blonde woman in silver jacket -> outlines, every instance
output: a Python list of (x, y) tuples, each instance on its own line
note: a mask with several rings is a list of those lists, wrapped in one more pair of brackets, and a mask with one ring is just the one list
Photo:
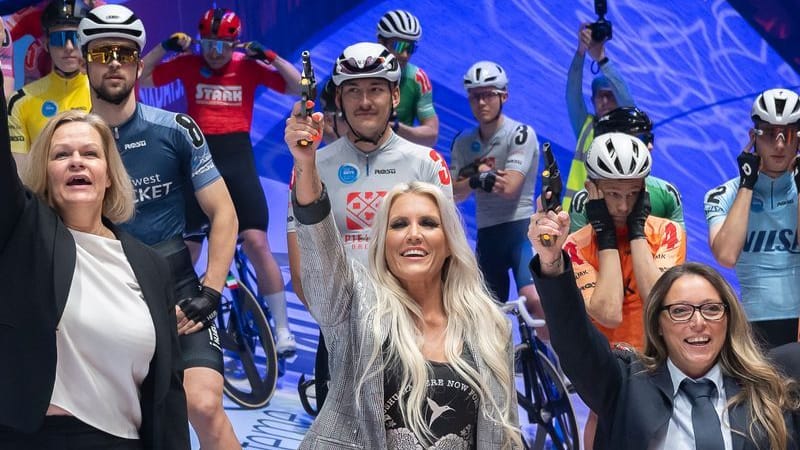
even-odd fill
[[(469, 247), (455, 205), (434, 185), (418, 182), (398, 185), (385, 196), (375, 219), (370, 244), (369, 268), (349, 262), (330, 212), (330, 202), (316, 171), (315, 155), (322, 129), (322, 114), (302, 118), (298, 102), (288, 120), (284, 137), (294, 158), (295, 170), (292, 198), (303, 265), (302, 282), (310, 310), (328, 344), (331, 368), (330, 392), (322, 409), (301, 445), (301, 449), (329, 448), (397, 449), (430, 448), (497, 449), (522, 447), (518, 426), (510, 326), (485, 287), (473, 253)], [(365, 92), (365, 108), (374, 100)], [(305, 147), (298, 144), (301, 139), (313, 143)]]

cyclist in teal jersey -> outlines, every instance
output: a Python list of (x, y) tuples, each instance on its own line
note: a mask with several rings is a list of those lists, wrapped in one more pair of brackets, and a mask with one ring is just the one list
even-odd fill
[(392, 126), (393, 130), (400, 136), (412, 142), (422, 145), (432, 147), (437, 143), (439, 128), (439, 120), (433, 105), (432, 94), (432, 85), (427, 75), (423, 70), (408, 61), (416, 49), (421, 35), (421, 27), (418, 18), (407, 11), (401, 10), (388, 11), (377, 24), (378, 42), (385, 46), (397, 59), (401, 68), (401, 78), (399, 82), (400, 94), (400, 103), (396, 110)]
[(753, 104), (751, 112), (753, 123), (748, 144), (738, 157), (739, 176), (707, 192), (705, 198), (705, 214), (709, 229), (709, 243), (713, 254), (719, 265), (735, 268), (741, 289), (741, 302), (757, 335), (767, 347), (773, 347), (797, 340), (800, 311), (800, 251), (798, 247), (797, 232), (799, 207), (798, 190), (800, 183), (796, 159), (800, 121), (800, 99), (796, 93), (786, 89), (771, 89), (760, 94)]
[[(652, 132), (652, 123), (648, 115), (636, 107), (623, 107), (618, 108), (599, 118), (594, 127), (597, 136), (612, 132), (620, 132), (635, 136), (642, 140), (651, 152), (654, 144), (654, 136)], [(665, 180), (650, 175), (645, 178), (645, 185), (650, 197), (651, 207), (650, 215), (669, 219), (680, 224), (685, 229), (684, 218), (680, 194), (676, 187)], [(586, 188), (576, 193), (570, 206), (570, 233), (574, 232), (588, 224), (585, 207), (588, 196)]]

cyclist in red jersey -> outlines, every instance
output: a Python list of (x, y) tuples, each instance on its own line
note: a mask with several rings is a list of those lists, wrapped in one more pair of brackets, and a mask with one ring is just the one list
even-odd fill
[[(250, 134), (255, 93), (258, 86), (265, 86), (280, 93), (299, 94), (300, 73), (294, 66), (257, 42), (240, 43), (241, 21), (232, 10), (221, 8), (207, 10), (199, 22), (202, 55), (186, 53), (161, 63), (167, 51), (186, 52), (191, 44), (191, 38), (183, 33), (175, 33), (143, 58), (144, 70), (139, 84), (143, 87), (164, 85), (180, 79), (187, 94), (188, 112), (197, 122), (205, 135), (214, 161), (228, 187), (237, 211), (244, 250), (254, 267), (258, 281), (258, 293), (267, 301), (276, 326), (276, 349), (279, 354), (292, 354), (296, 348), (295, 338), (289, 330), (283, 279), (280, 269), (271, 252), (266, 233), (268, 225), (268, 211), (265, 197), (256, 168), (250, 140)], [(206, 221), (199, 208), (190, 208), (187, 217), (187, 230), (192, 231), (200, 229)]]

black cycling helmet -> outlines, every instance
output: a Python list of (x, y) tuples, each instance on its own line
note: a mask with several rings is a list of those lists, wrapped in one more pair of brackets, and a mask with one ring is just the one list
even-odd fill
[(640, 137), (646, 144), (651, 143), (653, 139), (652, 128), (652, 122), (647, 114), (643, 111), (636, 107), (619, 107), (598, 118), (594, 127), (594, 135), (597, 136), (613, 132), (618, 132)]
[(77, 27), (86, 14), (91, 8), (82, 0), (52, 0), (44, 9), (41, 16), (41, 22), (42, 28), (46, 31), (55, 26), (73, 26)]
[(336, 112), (337, 108), (335, 100), (336, 94), (336, 86), (333, 82), (332, 78), (329, 78), (325, 84), (323, 89), (320, 95), (321, 106), (323, 107), (323, 111), (328, 112)]

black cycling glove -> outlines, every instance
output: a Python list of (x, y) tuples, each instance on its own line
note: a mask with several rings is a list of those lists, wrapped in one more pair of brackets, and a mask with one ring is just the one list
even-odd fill
[(628, 236), (629, 240), (640, 239), (646, 238), (644, 230), (646, 221), (651, 212), (651, 207), (649, 193), (644, 189), (642, 189), (632, 209), (627, 218)]
[(197, 323), (202, 323), (206, 328), (213, 322), (217, 315), (217, 311), (221, 298), (221, 294), (215, 290), (207, 286), (203, 286), (201, 290), (195, 296), (182, 299), (177, 303), (187, 318)]
[(184, 33), (180, 32), (174, 33), (167, 39), (162, 42), (161, 45), (164, 50), (176, 52), (181, 52), (185, 50), (181, 45), (179, 41), (183, 38), (189, 39), (189, 36)]
[(752, 190), (757, 182), (760, 164), (760, 157), (754, 152), (743, 151), (737, 158), (740, 176), (740, 188), (744, 188)]
[(496, 174), (492, 171), (487, 171), (473, 174), (469, 179), (469, 184), (470, 188), (475, 189), (480, 188), (487, 192), (492, 192), (492, 189), (496, 181)]
[(460, 169), (458, 173), (458, 178), (460, 179), (469, 178), (475, 174), (479, 172), (479, 167), (480, 161), (476, 160), (470, 164)]
[(616, 229), (612, 218), (603, 199), (588, 200), (585, 205), (587, 217), (597, 236), (599, 250), (617, 249)]

